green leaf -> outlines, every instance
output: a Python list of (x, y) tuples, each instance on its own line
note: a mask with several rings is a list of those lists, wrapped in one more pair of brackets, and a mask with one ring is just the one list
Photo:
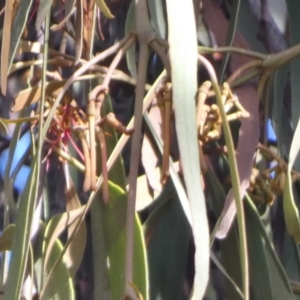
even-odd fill
[[(80, 265), (85, 251), (87, 235), (86, 224), (85, 220), (82, 220), (75, 234), (73, 235), (75, 229), (77, 224), (71, 224), (68, 229), (68, 239), (72, 238), (71, 239), (70, 243), (66, 251), (65, 256), (66, 263), (71, 274), (73, 278), (74, 277)], [(67, 212), (71, 212), (77, 209), (82, 209), (80, 201), (75, 189), (71, 176), (69, 172), (68, 166), (65, 162), (64, 168), (66, 185), (65, 187), (66, 201), (66, 208)]]
[(191, 228), (186, 218), (179, 200), (174, 190), (171, 194), (164, 192), (155, 200), (155, 207), (148, 208), (150, 214), (144, 225), (145, 231), (145, 237), (147, 241), (147, 249), (149, 265), (149, 271), (150, 299), (179, 299), (182, 295), (184, 287), (184, 282), (188, 253), (189, 242), (191, 237)]
[[(247, 196), (244, 201), (245, 205), (245, 217), (247, 224), (247, 232), (251, 288), (253, 299), (294, 299), (286, 273), (278, 258), (268, 234), (255, 207), (250, 199)], [(219, 241), (223, 265), (230, 276), (241, 286), (240, 278), (241, 270), (239, 251), (237, 227), (235, 223), (226, 239)], [(212, 201), (212, 208), (216, 209), (216, 214), (219, 215), (225, 198), (225, 192), (213, 172), (209, 171), (206, 176), (209, 184), (209, 190), (210, 196), (207, 200)], [(231, 299), (240, 299), (235, 290), (231, 284), (226, 284), (226, 298)]]
[(20, 297), (28, 256), (30, 238), (30, 234), (34, 210), (36, 201), (35, 196), (37, 186), (39, 181), (36, 177), (37, 169), (37, 162), (36, 158), (33, 162), (31, 172), (25, 188), (22, 194), (21, 194), (19, 207), (17, 215), (16, 226), (12, 243), (12, 256), (5, 289), (4, 300), (18, 300)]
[(292, 183), (291, 172), (294, 165), (296, 161), (300, 148), (300, 141), (299, 137), (300, 133), (300, 120), (298, 115), (298, 123), (296, 128), (294, 132), (294, 136), (292, 142), (289, 155), (289, 159), (284, 190), (284, 204), (283, 202), (284, 214), (285, 220), (288, 232), (293, 236), (297, 243), (300, 243), (300, 225), (299, 214), (297, 206), (295, 202), (292, 187)]
[[(121, 156), (119, 154), (119, 156), (112, 167), (109, 172), (109, 180), (120, 187), (125, 190), (127, 185), (126, 178), (124, 170), (124, 166), (123, 161)], [(118, 139), (117, 140), (117, 135), (115, 130), (111, 127), (104, 123), (103, 128), (103, 129), (106, 134), (106, 145), (108, 158), (110, 156), (113, 151)], [(110, 112), (112, 112), (112, 107), (110, 95), (107, 95), (104, 102), (102, 106), (101, 112), (103, 117), (109, 113)], [(101, 159), (99, 159), (98, 162), (98, 170), (101, 170)], [(100, 149), (99, 152), (100, 154)]]
[[(129, 70), (133, 78), (137, 78), (136, 53), (136, 44), (133, 44), (126, 52), (126, 58), (128, 70)], [(125, 27), (125, 35), (129, 34), (133, 29), (133, 27), (135, 23), (135, 6), (134, 1), (131, 1), (130, 6), (129, 6), (126, 18)]]
[[(295, 129), (297, 125), (300, 114), (300, 107), (299, 103), (300, 87), (299, 83), (300, 79), (300, 58), (295, 58), (290, 66), (291, 68), (291, 91), (292, 95), (291, 108), (292, 120), (293, 128)], [(300, 16), (300, 8), (295, 1), (291, 0), (286, 0), (287, 7), (289, 16), (290, 27), (290, 41), (292, 46), (299, 44), (300, 42), (299, 20)]]
[(110, 18), (108, 19), (114, 18), (114, 17), (107, 6), (104, 0), (95, 0), (96, 5), (98, 6), (100, 10), (105, 16), (105, 17)]
[(285, 184), (283, 198), (283, 202), (284, 216), (287, 229), (290, 235), (292, 235), (296, 242), (300, 244), (300, 225), (299, 214), (297, 206), (294, 200), (294, 197), (292, 187), (291, 176), (287, 173)]
[[(48, 264), (48, 260), (49, 260), (52, 252), (52, 248), (57, 239), (60, 235), (62, 233), (77, 220), (79, 216), (81, 216), (84, 210), (84, 206), (83, 206), (79, 208), (71, 211), (56, 215), (53, 217), (51, 219), (48, 223), (45, 232), (44, 258), (45, 264), (46, 265)], [(72, 275), (74, 275), (74, 272), (72, 272)]]
[(193, 232), (196, 250), (195, 257), (195, 273), (193, 294), (192, 299), (202, 299), (205, 292), (208, 281), (209, 263), (209, 235), (204, 195), (200, 183), (200, 167), (195, 115), (195, 94), (197, 90), (197, 40), (195, 20), (192, 1), (185, 2), (184, 6), (180, 0), (166, 0), (169, 35), (168, 39), (170, 47), (169, 51), (171, 64), (171, 69), (173, 101), (175, 114), (176, 128), (183, 171), (184, 179), (190, 204), (193, 222)]
[[(19, 1), (16, 7), (16, 11), (12, 23), (8, 23), (7, 26), (11, 25), (11, 28), (6, 28), (5, 22), (3, 27), (4, 32), (9, 32), (10, 40), (4, 41), (2, 47), (1, 60), (1, 64), (6, 70), (1, 67), (1, 85), (2, 83), (1, 89), (5, 95), (6, 89), (7, 76), (11, 67), (18, 45), (22, 34), (23, 33), (28, 19), (28, 15), (33, 1), (31, 0), (22, 0), (24, 1)], [(10, 43), (9, 47), (7, 47), (7, 43)], [(3, 56), (5, 53), (5, 57)], [(5, 18), (6, 20), (6, 15)]]
[(39, 5), (37, 13), (35, 26), (38, 31), (41, 27), (43, 22), (44, 22), (46, 15), (50, 10), (53, 2), (53, 0), (41, 0), (39, 3)]
[[(220, 250), (222, 260), (221, 262), (223, 267), (226, 271), (228, 275), (235, 284), (241, 289), (242, 287), (242, 275), (241, 258), (239, 244), (239, 238), (236, 221), (234, 222), (232, 227), (227, 236), (226, 239), (219, 240)], [(220, 216), (223, 208), (226, 195), (223, 187), (218, 179), (214, 173), (209, 169), (205, 177), (208, 183), (208, 187), (206, 191), (207, 195), (207, 201), (211, 204), (211, 208), (214, 213), (216, 217)], [(225, 294), (227, 299), (242, 299), (238, 293), (236, 288), (232, 284), (229, 280), (225, 280)], [(211, 241), (213, 241), (215, 237), (214, 235), (218, 226), (219, 222), (217, 222), (216, 227), (213, 232), (211, 237)]]
[(155, 30), (159, 37), (165, 39), (166, 37), (166, 21), (165, 19), (162, 0), (147, 0), (148, 4), (150, 16), (154, 26)]
[[(232, 46), (236, 31), (239, 16), (240, 6), (240, 0), (235, 0), (232, 2), (232, 6), (230, 10), (230, 18), (227, 35), (225, 45), (230, 47)], [(222, 64), (220, 68), (220, 74), (219, 79), (220, 77), (220, 82), (223, 82), (223, 79), (226, 68), (230, 55), (230, 53), (227, 53), (222, 61)]]
[(13, 235), (15, 230), (15, 224), (10, 224), (2, 233), (0, 237), (0, 252), (6, 251), (7, 250), (11, 250), (12, 240)]
[(8, 130), (7, 126), (0, 117), (0, 131), (6, 135), (8, 134)]
[(286, 64), (277, 70), (274, 77), (274, 102), (272, 112), (272, 119), (277, 138), (277, 144), (279, 152), (282, 157), (288, 157), (290, 147), (293, 135), (293, 133), (290, 124), (287, 120), (288, 120), (288, 115), (286, 109), (284, 105), (285, 91), (290, 69), (290, 65)]
[(254, 299), (295, 299), (286, 274), (274, 250), (274, 248), (265, 230), (255, 207), (251, 200), (248, 197), (245, 203), (245, 209), (247, 224), (247, 235), (249, 243), (250, 274), (252, 291), (253, 293)]
[[(125, 250), (126, 228), (126, 216), (127, 196), (121, 188), (109, 181), (110, 202), (105, 205), (101, 199), (101, 194), (99, 193), (91, 208), (92, 230), (93, 253), (95, 257), (96, 263), (94, 267), (94, 285), (95, 283), (94, 299), (98, 299), (101, 294), (101, 299), (111, 299), (115, 300), (122, 299), (124, 291), (125, 267)], [(141, 226), (136, 216), (135, 225), (134, 258), (135, 256), (133, 275), (134, 285), (143, 296), (144, 299), (147, 299), (148, 289), (146, 276), (147, 272), (146, 256), (142, 234)]]
[[(43, 267), (42, 273), (43, 271), (44, 285), (46, 280), (49, 281), (44, 291), (42, 299), (45, 300), (51, 299), (60, 300), (75, 300), (75, 292), (73, 284), (73, 280), (66, 263), (64, 259), (60, 260), (52, 274), (51, 279), (47, 278), (48, 274), (56, 263), (62, 252), (64, 247), (61, 242), (57, 238), (52, 245), (52, 249), (47, 262)], [(46, 226), (42, 222), (39, 235), (45, 235)], [(45, 249), (47, 249), (47, 240), (45, 240)]]

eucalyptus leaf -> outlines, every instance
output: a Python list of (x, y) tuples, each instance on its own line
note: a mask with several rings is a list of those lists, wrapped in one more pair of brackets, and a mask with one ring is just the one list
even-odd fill
[[(98, 193), (98, 200), (94, 203), (91, 211), (92, 223), (92, 229), (93, 249), (95, 257), (103, 261), (98, 261), (94, 271), (95, 275), (95, 286), (97, 286), (97, 293), (94, 294), (94, 299), (99, 299), (96, 297), (103, 297), (108, 300), (111, 293), (111, 299), (115, 300), (122, 299), (125, 285), (125, 250), (126, 228), (126, 215), (127, 197), (124, 191), (119, 187), (111, 182), (109, 182), (109, 187), (110, 199), (109, 203), (105, 205), (101, 199), (101, 194)], [(148, 299), (148, 290), (146, 276), (146, 259), (143, 238), (141, 232), (141, 225), (136, 218), (135, 225), (134, 256), (135, 258), (133, 274), (134, 285), (143, 296), (143, 299)], [(98, 234), (104, 238), (104, 240), (99, 241)], [(101, 266), (106, 269), (100, 269)], [(100, 279), (104, 281), (100, 283)], [(95, 227), (96, 223), (99, 226)]]
[(5, 289), (4, 300), (17, 300), (20, 298), (21, 290), (24, 278), (28, 256), (29, 247), (30, 239), (30, 232), (36, 200), (35, 197), (35, 191), (37, 187), (38, 181), (36, 180), (37, 162), (35, 159), (32, 166), (31, 172), (24, 191), (21, 196), (19, 208), (17, 216), (16, 224), (16, 228), (14, 234), (12, 242), (12, 256)]
[(46, 15), (50, 10), (53, 2), (53, 0), (41, 0), (39, 3), (36, 20), (35, 25), (37, 30), (39, 30), (41, 27), (43, 22), (44, 22)]
[(166, 22), (164, 14), (163, 4), (162, 0), (148, 0), (148, 5), (151, 18), (154, 27), (156, 32), (159, 36), (160, 38), (165, 39), (166, 37)]
[(0, 252), (6, 251), (7, 250), (11, 250), (12, 240), (15, 229), (15, 224), (10, 224), (2, 233), (0, 237)]
[(163, 192), (155, 201), (156, 205), (156, 209), (152, 210), (144, 225), (145, 235), (147, 242), (147, 249), (149, 264), (150, 299), (162, 299), (166, 300), (170, 299), (180, 299), (184, 294), (184, 288), (183, 284), (184, 280), (188, 254), (189, 243), (191, 240), (191, 229), (183, 211), (177, 195), (174, 192), (170, 195)]
[[(133, 44), (126, 52), (126, 56), (127, 66), (132, 76), (135, 78), (137, 77), (137, 72), (136, 59), (137, 61), (136, 54), (136, 44)], [(133, 29), (134, 24), (135, 20), (135, 9), (133, 0), (130, 4), (127, 14), (126, 18), (125, 27), (125, 34), (129, 34)]]
[(201, 187), (200, 170), (196, 125), (194, 97), (197, 89), (197, 41), (196, 28), (192, 1), (186, 2), (184, 6), (180, 0), (166, 0), (169, 35), (168, 39), (170, 47), (169, 51), (171, 66), (172, 88), (174, 109), (175, 113), (175, 120), (184, 178), (190, 203), (193, 222), (193, 232), (196, 250), (195, 257), (195, 273), (193, 294), (192, 299), (201, 299), (205, 292), (208, 281), (209, 263), (209, 235), (207, 218), (204, 195)]
[[(72, 277), (68, 269), (68, 267), (64, 259), (60, 260), (56, 268), (52, 274), (51, 278), (47, 277), (49, 273), (52, 269), (57, 260), (60, 256), (64, 248), (61, 242), (57, 238), (53, 244), (52, 249), (47, 262), (43, 269), (43, 275), (44, 281), (42, 285), (43, 286), (44, 290), (42, 299), (48, 300), (52, 299), (59, 300), (75, 300), (75, 291)], [(46, 289), (43, 285), (46, 281), (47, 283)], [(45, 226), (43, 223), (42, 226), (43, 230), (45, 230)]]
[(110, 18), (114, 18), (114, 17), (107, 6), (104, 0), (95, 0), (96, 5), (98, 6), (100, 10), (105, 16), (105, 17)]

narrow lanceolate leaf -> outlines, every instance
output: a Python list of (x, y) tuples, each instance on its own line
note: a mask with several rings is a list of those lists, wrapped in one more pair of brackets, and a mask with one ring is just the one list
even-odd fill
[[(86, 224), (84, 219), (79, 226), (77, 231), (73, 237), (66, 251), (65, 256), (65, 260), (69, 270), (71, 277), (75, 275), (80, 264), (83, 256), (86, 244)], [(66, 207), (67, 213), (77, 209), (81, 209), (81, 204), (77, 195), (75, 187), (72, 180), (68, 169), (67, 164), (64, 165), (66, 185), (65, 189), (66, 199)], [(75, 231), (76, 224), (71, 224), (68, 229), (68, 239), (72, 236), (74, 229)]]
[(156, 31), (156, 33), (158, 33), (161, 38), (165, 39), (166, 37), (166, 26), (165, 19), (163, 11), (163, 7), (162, 0), (148, 0), (149, 11), (150, 13), (151, 18), (153, 21), (153, 25)]
[[(126, 216), (127, 196), (123, 189), (109, 181), (110, 201), (105, 205), (101, 198), (101, 193), (98, 193), (96, 200), (92, 205), (91, 212), (91, 219), (93, 251), (96, 258), (94, 265), (94, 299), (121, 299), (124, 292), (125, 260), (126, 238)], [(146, 257), (141, 225), (136, 215), (134, 228), (135, 236), (133, 252), (134, 253), (133, 278), (133, 284), (143, 296), (143, 299), (147, 300), (148, 289), (146, 276), (147, 268)]]
[(6, 135), (8, 134), (8, 130), (7, 125), (2, 121), (4, 120), (0, 119), (0, 131)]
[(298, 209), (294, 200), (292, 185), (291, 173), (293, 166), (295, 162), (300, 149), (300, 142), (299, 138), (300, 132), (300, 121), (299, 119), (294, 135), (291, 146), (289, 157), (288, 170), (287, 169), (286, 180), (284, 190), (284, 202), (283, 204), (285, 220), (288, 232), (293, 236), (297, 243), (300, 243), (300, 225), (299, 214)]
[(20, 299), (21, 289), (24, 278), (28, 256), (29, 245), (30, 241), (30, 232), (35, 204), (35, 191), (38, 185), (38, 181), (36, 177), (37, 173), (37, 161), (35, 160), (32, 165), (31, 174), (24, 191), (21, 195), (18, 213), (16, 223), (16, 227), (13, 238), (12, 243), (12, 258), (10, 264), (7, 281), (5, 289), (4, 300), (16, 300)]
[(53, 1), (51, 0), (41, 0), (39, 4), (38, 10), (37, 13), (36, 21), (35, 25), (37, 30), (39, 30), (42, 25), (43, 21), (45, 20), (46, 14), (50, 11), (51, 7)]
[(11, 27), (13, 18), (13, 11), (14, 1), (6, 1), (5, 4), (5, 15), (4, 19), (3, 30), (1, 56), (1, 89), (3, 94), (6, 94), (7, 76), (9, 67), (8, 66), (9, 55), (10, 49)]
[[(297, 57), (290, 66), (291, 68), (291, 88), (292, 98), (291, 105), (292, 123), (295, 130), (297, 124), (300, 113), (299, 97), (300, 89), (300, 85), (298, 84), (300, 79), (300, 74), (299, 70), (300, 64), (300, 57)], [(290, 41), (292, 46), (299, 44), (300, 40), (299, 22), (300, 12), (300, 6), (296, 2), (291, 0), (287, 0), (286, 2), (289, 15), (290, 27), (289, 25), (290, 33)]]
[[(138, 77), (137, 76), (136, 59), (136, 44), (133, 44), (126, 52), (127, 68), (128, 66), (129, 71), (134, 78)], [(129, 7), (126, 18), (125, 29), (125, 35), (129, 34), (132, 30), (135, 22), (135, 9), (134, 2), (132, 1)]]
[[(57, 265), (57, 260), (61, 255), (64, 248), (61, 242), (57, 238), (53, 244), (52, 250), (47, 264), (43, 270), (43, 275), (42, 277), (44, 282), (41, 282), (41, 285), (43, 285), (43, 289), (41, 299), (47, 300), (53, 299), (62, 300), (75, 300), (75, 290), (72, 277), (69, 271), (66, 263), (63, 257)], [(45, 224), (41, 223), (39, 232), (38, 233), (38, 240), (42, 240), (45, 229)], [(50, 279), (47, 275), (51, 272), (54, 265), (56, 265), (56, 268)], [(45, 288), (45, 283), (48, 283)]]
[(83, 44), (83, 1), (81, 0), (76, 0), (76, 6), (77, 10), (76, 15), (75, 34), (75, 61), (78, 62), (81, 57), (82, 54)]
[[(1, 90), (5, 95), (6, 89), (7, 77), (19, 43), (22, 34), (25, 28), (32, 2), (32, 0), (23, 0), (21, 1), (6, 1), (5, 16), (4, 22), (3, 33), (1, 59)], [(12, 13), (11, 11), (11, 6), (14, 2), (18, 3), (14, 8)]]
[(105, 16), (105, 17), (110, 18), (114, 18), (114, 14), (113, 16), (106, 4), (104, 0), (95, 0), (96, 5), (98, 6), (100, 10)]
[(296, 299), (291, 289), (286, 272), (281, 264), (262, 222), (255, 206), (248, 196), (245, 198), (247, 199), (245, 207), (246, 217), (248, 223), (247, 230), (249, 241), (249, 251), (251, 280), (253, 288), (251, 290), (253, 299)]
[(49, 258), (51, 254), (52, 248), (56, 240), (60, 235), (63, 232), (71, 226), (76, 221), (79, 216), (81, 216), (84, 210), (84, 207), (80, 207), (71, 211), (56, 215), (52, 218), (51, 219), (47, 225), (45, 232), (44, 253), (44, 262), (45, 266), (47, 265)]
[(0, 237), (0, 252), (1, 252), (12, 249), (11, 248), (12, 240), (15, 228), (15, 224), (10, 224), (2, 233)]
[(200, 164), (199, 160), (196, 128), (195, 111), (195, 101), (194, 99), (197, 87), (197, 41), (195, 21), (192, 1), (187, 1), (184, 6), (180, 0), (166, 0), (167, 10), (169, 34), (170, 56), (172, 72), (171, 72), (173, 88), (173, 100), (176, 119), (176, 131), (177, 133), (185, 183), (187, 188), (187, 192), (190, 202), (193, 224), (193, 232), (196, 250), (195, 255), (195, 271), (193, 295), (192, 299), (202, 299), (205, 291), (208, 280), (209, 262), (209, 235), (205, 203), (203, 191), (200, 182)]

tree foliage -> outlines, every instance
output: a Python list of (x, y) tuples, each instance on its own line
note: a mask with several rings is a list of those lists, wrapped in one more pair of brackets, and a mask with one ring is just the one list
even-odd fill
[(293, 299), (299, 294), (300, 272), (299, 167), (299, 70), (300, 52), (298, 23), (300, 12), (297, 2), (286, 0), (281, 9), (287, 9), (287, 16), (280, 20), (267, 1), (243, 0), (196, 0), (192, 1), (166, 0), (75, 0), (45, 1), (24, 0), (20, 1), (2, 1), (0, 83), (1, 87), (0, 122), (1, 137), (0, 174), (3, 181), (3, 231), (0, 237), (1, 262), (0, 275), (0, 289), (4, 299), (173, 299)]

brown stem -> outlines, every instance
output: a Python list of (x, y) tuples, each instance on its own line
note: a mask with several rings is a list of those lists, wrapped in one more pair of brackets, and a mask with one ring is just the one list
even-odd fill
[(107, 159), (107, 153), (106, 142), (104, 134), (102, 128), (101, 128), (98, 126), (95, 127), (96, 133), (100, 147), (101, 153), (101, 162), (102, 170), (103, 186), (102, 184), (103, 192), (103, 201), (106, 205), (109, 201), (109, 197), (108, 178)]
[(171, 67), (169, 59), (166, 53), (165, 52), (163, 47), (159, 44), (157, 40), (153, 40), (150, 44), (152, 49), (153, 49), (155, 53), (159, 56), (167, 72), (167, 76), (170, 77), (171, 75)]
[(101, 124), (105, 123), (110, 126), (114, 129), (120, 133), (122, 133), (126, 135), (131, 135), (134, 131), (134, 129), (128, 129), (116, 118), (114, 113), (110, 112), (103, 118), (99, 124)]
[(261, 67), (262, 63), (262, 61), (258, 60), (253, 60), (243, 65), (232, 73), (230, 77), (228, 78), (227, 83), (230, 84), (237, 79), (240, 75), (246, 71), (248, 71), (254, 68), (256, 68)]
[(96, 114), (95, 101), (89, 101), (87, 108), (87, 113), (89, 128), (89, 142), (90, 148), (89, 146), (90, 154), (90, 168), (91, 174), (90, 172), (91, 182), (91, 189), (94, 190), (96, 189), (96, 156), (95, 129), (95, 118)]

